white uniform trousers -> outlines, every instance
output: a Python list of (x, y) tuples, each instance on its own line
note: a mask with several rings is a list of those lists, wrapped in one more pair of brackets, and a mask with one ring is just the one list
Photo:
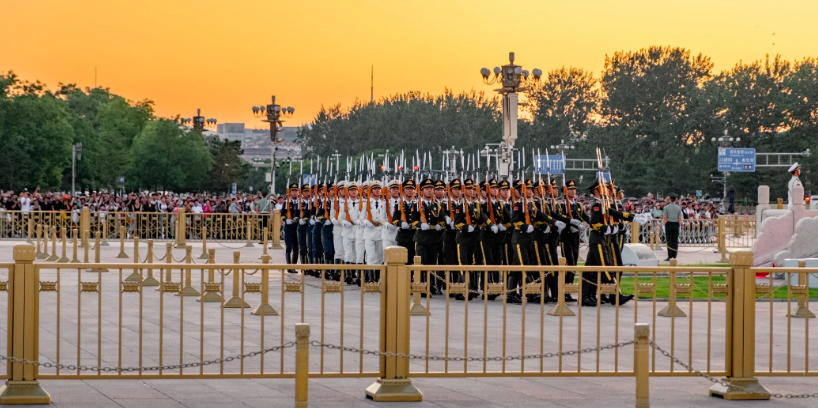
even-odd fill
[(345, 260), (345, 250), (343, 234), (343, 228), (340, 224), (335, 226), (334, 227), (333, 239), (334, 253), (334, 258), (337, 260)]
[(365, 264), (365, 258), (366, 246), (364, 236), (364, 226), (356, 226), (355, 237), (355, 258), (354, 262), (358, 264)]
[(383, 265), (384, 261), (383, 241), (379, 240), (370, 240), (365, 240), (365, 244), (366, 264), (371, 265)]

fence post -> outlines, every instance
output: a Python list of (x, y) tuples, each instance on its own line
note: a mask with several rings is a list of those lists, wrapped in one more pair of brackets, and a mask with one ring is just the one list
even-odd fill
[[(124, 282), (142, 282), (141, 268), (137, 266), (132, 270), (134, 271), (128, 277), (124, 279)], [(134, 264), (139, 264), (140, 260), (139, 249), (139, 240), (138, 236), (134, 236)], [(126, 227), (121, 227), (122, 231)], [(124, 240), (123, 243), (124, 246)]]
[[(85, 233), (86, 231), (90, 231), (90, 213), (88, 207), (83, 207), (80, 216), (80, 229), (81, 233)], [(86, 245), (90, 243), (86, 241), (82, 244)]]
[[(220, 284), (215, 283), (215, 269), (211, 268), (208, 271), (208, 280), (204, 285), (205, 291), (197, 301), (204, 302), (224, 302), (220, 292), (221, 288)], [(209, 259), (206, 264), (215, 264), (215, 249), (212, 248), (208, 250)]]
[[(51, 232), (51, 245), (52, 243), (51, 252), (51, 256), (44, 260), (48, 262), (54, 262), (56, 261), (60, 258), (57, 254), (57, 242), (56, 235), (57, 235), (56, 231), (57, 231), (56, 227), (51, 226), (53, 227), (50, 228)], [(45, 245), (48, 245), (47, 241)]]
[(263, 250), (262, 255), (258, 258), (262, 259), (266, 256), (268, 256), (268, 246), (269, 232), (267, 228), (263, 228), (262, 235), (262, 240)]
[(640, 227), (638, 223), (634, 222), (630, 222), (631, 230), (631, 243), (637, 244), (640, 243)]
[(148, 246), (146, 258), (146, 262), (149, 266), (147, 271), (147, 275), (142, 282), (142, 286), (160, 286), (160, 282), (153, 276), (153, 269), (149, 267), (153, 262), (154, 255), (153, 248), (153, 240), (149, 239), (147, 242)]
[(72, 263), (78, 263), (80, 262), (78, 258), (78, 238), (77, 236), (78, 232), (77, 228), (72, 230), (73, 248), (73, 259), (69, 262)]
[(100, 245), (105, 246), (110, 246), (107, 242), (107, 217), (103, 219), (102, 219), (100, 223), (100, 231), (102, 231), (102, 240), (100, 244)]
[[(269, 304), (269, 269), (261, 269), (261, 304), (251, 311), (251, 314), (256, 315), (264, 315), (277, 316), (278, 314), (276, 310)], [(269, 264), (271, 257), (266, 254), (262, 256), (262, 264)]]
[(27, 239), (26, 243), (29, 244), (33, 244), (32, 240), (32, 236), (34, 233), (34, 224), (33, 213), (32, 216), (28, 219), (27, 230)]
[(718, 218), (718, 240), (717, 238), (718, 245), (718, 249), (721, 255), (721, 260), (720, 258), (719, 263), (728, 263), (729, 261), (727, 257), (726, 242), (726, 233), (727, 235), (726, 226), (726, 216), (721, 214)]
[[(412, 289), (412, 302), (410, 310), (410, 316), (425, 316), (430, 315), (429, 311), (422, 305), (420, 300), (421, 296), (421, 292)], [(421, 284), (422, 279), (421, 276), (422, 272), (417, 270), (413, 271), (413, 280), (412, 287), (416, 284)], [(415, 265), (422, 265), (421, 256), (415, 256), (413, 260)], [(427, 282), (431, 282), (432, 275), (430, 270), (427, 274)], [(426, 284), (423, 284), (423, 291), (426, 292)]]
[(62, 255), (57, 261), (57, 262), (62, 263), (67, 263), (70, 261), (67, 257), (67, 230), (63, 229), (60, 234), (62, 242)]
[[(575, 314), (565, 303), (565, 296), (570, 295), (566, 292), (565, 287), (566, 271), (557, 271), (558, 286), (557, 303), (552, 309), (547, 312), (548, 315), (555, 316), (575, 316)], [(559, 257), (559, 265), (563, 267), (567, 265), (567, 260), (563, 257)]]
[[(195, 289), (192, 285), (192, 269), (188, 268), (185, 271), (184, 288), (177, 294), (180, 296), (200, 296), (199, 291)], [(192, 246), (186, 246), (186, 250), (185, 261), (186, 265), (192, 265)]]
[(650, 408), (649, 385), (649, 351), (650, 347), (649, 342), (650, 328), (649, 324), (643, 323), (635, 323), (635, 330), (634, 355), (634, 371), (636, 379), (636, 408)]
[(296, 380), (295, 385), (295, 408), (308, 408), (308, 390), (309, 368), (309, 349), (310, 325), (307, 323), (297, 323), (295, 328), (296, 336), (296, 363), (295, 376)]
[(90, 239), (90, 231), (88, 230), (83, 230), (81, 233), (81, 238), (82, 246), (84, 250), (84, 258), (83, 263), (89, 263)]
[[(101, 256), (100, 252), (101, 250), (100, 246), (101, 238), (101, 232), (96, 230), (95, 235), (95, 248), (94, 246), (95, 254), (95, 259), (94, 263), (98, 264), (101, 263)], [(107, 268), (100, 267), (96, 267), (89, 270), (89, 272), (110, 272)]]
[[(28, 244), (19, 244), (14, 247), (13, 255), (15, 264), (10, 273), (8, 285), (9, 310), (8, 335), (8, 356), (16, 358), (34, 361), (39, 359), (39, 273), (33, 263), (35, 258), (35, 246)], [(4, 386), (0, 390), (0, 404), (47, 404), (51, 402), (49, 394), (42, 388), (37, 380), (38, 374), (38, 367), (34, 365), (9, 362), (8, 378)]]
[(240, 251), (234, 251), (234, 260), (233, 258), (234, 267), (232, 272), (233, 278), (232, 297), (228, 301), (224, 303), (223, 308), (246, 308), (250, 305), (241, 299), (239, 291), (241, 283), (239, 274), (243, 272), (240, 263)]
[(199, 259), (209, 259), (209, 256), (207, 248), (207, 237), (208, 229), (206, 223), (205, 223), (202, 228), (202, 252), (198, 258)]
[[(125, 243), (126, 227), (121, 225), (120, 230), (120, 245), (121, 249), (119, 254), (115, 257), (118, 258), (129, 258), (125, 251)], [(136, 254), (136, 246), (135, 248), (135, 263), (138, 263), (138, 257)], [(137, 238), (135, 235), (134, 239), (136, 242)]]
[(252, 235), (251, 233), (252, 231), (252, 227), (249, 221), (245, 223), (246, 227), (246, 236), (247, 240), (245, 246), (243, 247), (254, 247), (254, 246), (251, 239)]
[(42, 226), (41, 224), (37, 224), (36, 229), (36, 248), (35, 255), (36, 259), (42, 259), (41, 242), (42, 230)]
[[(816, 318), (815, 314), (809, 310), (807, 279), (808, 281), (807, 273), (803, 272), (798, 272), (798, 286), (801, 286), (807, 290), (804, 294), (798, 295), (797, 301), (797, 305), (794, 311), (790, 312), (787, 316), (795, 318)], [(799, 268), (806, 268), (806, 261), (801, 260), (797, 263)], [(788, 277), (788, 285), (791, 285), (792, 278), (790, 273)]]
[[(728, 335), (726, 371), (728, 375), (724, 380), (732, 385), (726, 386), (717, 383), (710, 388), (710, 395), (720, 397), (727, 400), (770, 400), (769, 391), (759, 383), (755, 375), (755, 317), (756, 289), (755, 274), (749, 270), (753, 263), (753, 253), (749, 251), (739, 251), (733, 253), (730, 258), (732, 270), (728, 275), (728, 288), (727, 322), (726, 327)], [(736, 389), (732, 384), (748, 389), (750, 392)], [(758, 394), (765, 391), (766, 395)]]
[(49, 257), (48, 248), (48, 231), (47, 226), (43, 226), (42, 224), (38, 224), (38, 242), (42, 241), (42, 250), (37, 256), (36, 254), (36, 259), (44, 260)]
[(272, 225), (272, 244), (271, 249), (284, 249), (280, 242), (281, 224), (281, 211), (277, 209), (273, 210)]
[[(406, 266), (408, 258), (408, 251), (405, 247), (392, 246), (385, 249), (386, 272), (381, 276), (381, 299), (380, 348), (381, 352), (400, 353), (409, 354), (410, 326), (409, 310), (411, 281)], [(366, 389), (367, 396), (375, 401), (393, 401), (416, 402), (422, 401), (424, 395), (413, 385), (409, 375), (409, 359), (380, 355), (380, 377)]]
[[(675, 269), (670, 271), (669, 286), (669, 296), (668, 303), (662, 310), (658, 312), (658, 316), (669, 317), (687, 317), (686, 313), (679, 308), (676, 303), (677, 299), (676, 294), (677, 278)], [(670, 267), (676, 267), (677, 263), (677, 259), (670, 259)]]
[(186, 215), (184, 209), (180, 208), (177, 213), (177, 220), (176, 241), (174, 245), (177, 248), (181, 248), (186, 247)]

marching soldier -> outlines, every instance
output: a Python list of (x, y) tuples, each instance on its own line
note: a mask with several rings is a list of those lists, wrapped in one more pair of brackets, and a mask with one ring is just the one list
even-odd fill
[[(358, 198), (358, 185), (354, 182), (349, 182), (349, 186), (346, 189), (347, 197), (343, 204), (338, 217), (343, 228), (344, 264), (355, 264), (357, 261), (356, 244), (356, 237), (357, 227), (355, 223), (358, 219), (358, 208), (360, 204)], [(350, 284), (354, 283), (355, 277), (355, 272), (348, 269), (344, 275), (346, 283)]]
[(401, 184), (402, 194), (400, 205), (397, 206), (392, 216), (394, 226), (398, 227), (398, 231), (396, 235), (396, 241), (397, 245), (407, 248), (408, 254), (408, 259), (407, 264), (413, 264), (413, 260), (415, 255), (414, 230), (418, 226), (411, 224), (411, 215), (416, 211), (417, 207), (415, 200), (415, 182), (409, 178)]
[[(458, 230), (455, 226), (455, 209), (462, 208), (463, 204), (461, 180), (455, 179), (449, 182), (447, 188), (449, 193), (443, 204), (444, 217), (445, 223), (445, 229), (443, 232), (443, 260), (442, 265), (459, 265), (458, 258), (458, 250), (456, 241)], [(449, 278), (451, 282), (459, 282), (460, 276), (460, 272), (453, 271), (449, 273)], [(441, 282), (442, 286), (446, 286), (449, 282)]]
[(397, 245), (396, 238), (399, 228), (393, 225), (393, 219), (392, 217), (401, 200), (400, 195), (400, 182), (396, 180), (389, 181), (389, 196), (386, 201), (384, 211), (384, 218), (387, 222), (382, 229), (382, 244), (383, 248), (386, 248)]
[[(569, 217), (562, 213), (557, 202), (557, 183), (556, 179), (551, 179), (544, 191), (547, 197), (544, 197), (543, 205), (546, 213), (547, 214), (571, 227), (575, 227), (580, 225), (580, 221)], [(556, 228), (551, 228), (549, 232), (545, 234), (544, 238), (543, 253), (543, 260), (549, 265), (559, 265), (557, 249), (560, 245), (560, 235), (564, 229)], [(558, 274), (554, 272), (549, 272), (546, 276), (546, 282), (548, 290), (551, 295), (546, 297), (545, 302), (551, 301), (558, 302)]]
[[(345, 204), (346, 196), (345, 192), (346, 188), (344, 181), (340, 181), (335, 185), (336, 196), (332, 203), (332, 212), (330, 216), (333, 227), (333, 238), (334, 264), (341, 264), (345, 263), (344, 238), (343, 239), (344, 227), (341, 222), (345, 218), (341, 218), (341, 210)], [(336, 281), (340, 280), (340, 270), (334, 270), (331, 278)]]
[[(458, 264), (467, 266), (483, 264), (482, 253), (479, 246), (480, 242), (480, 228), (489, 227), (494, 231), (498, 228), (490, 223), (488, 217), (481, 209), (481, 205), (477, 198), (474, 180), (468, 179), (463, 182), (463, 187), (465, 191), (465, 199), (463, 205), (455, 209), (455, 226), (458, 230), (456, 241), (458, 252)], [(478, 290), (480, 274), (476, 272), (469, 272), (468, 301), (477, 296), (475, 292)], [(466, 300), (466, 296), (458, 295), (456, 300)], [(460, 277), (460, 283), (465, 282), (465, 272)]]
[[(310, 249), (312, 232), (308, 225), (311, 217), (311, 212), (310, 187), (308, 183), (301, 186), (301, 196), (299, 200), (299, 217), (297, 230), (298, 234), (299, 257), (302, 264), (308, 264), (309, 262), (308, 258)], [(312, 272), (308, 270), (302, 270), (303, 273), (309, 274)]]
[[(440, 223), (438, 224), (442, 227), (436, 230), (438, 237), (437, 249), (436, 250), (438, 255), (437, 258), (433, 263), (441, 265), (445, 265), (444, 244), (444, 239), (448, 225), (445, 220), (448, 213), (446, 204), (446, 183), (441, 180), (434, 181), (434, 200), (441, 206)], [(431, 283), (433, 287), (432, 292), (437, 293), (442, 293), (445, 286), (443, 279), (443, 275), (438, 274), (440, 277), (433, 275)]]
[[(445, 223), (442, 213), (442, 206), (434, 199), (434, 182), (427, 178), (421, 182), (420, 187), (421, 193), (421, 197), (418, 202), (417, 209), (412, 215), (412, 225), (417, 225), (415, 232), (414, 241), (416, 244), (416, 254), (421, 257), (421, 263), (424, 265), (433, 265), (437, 264), (440, 235), (437, 233), (442, 230), (441, 224)], [(431, 285), (430, 292), (437, 295), (437, 289), (436, 285)], [(427, 279), (426, 272), (421, 273), (421, 282), (426, 282)]]
[(511, 194), (511, 184), (508, 180), (504, 180), (499, 183), (499, 199), (507, 209), (507, 214), (504, 220), (505, 223), (503, 224), (506, 229), (505, 233), (501, 234), (503, 239), (503, 257), (502, 264), (507, 265), (513, 265), (513, 254), (511, 242), (514, 228), (511, 220), (512, 216), (511, 210), (514, 204)]
[[(323, 255), (323, 240), (322, 236), (324, 220), (323, 204), (324, 200), (323, 187), (322, 183), (316, 183), (314, 189), (312, 200), (313, 206), (312, 218), (310, 220), (310, 228), (312, 231), (311, 240), (312, 244), (310, 248), (310, 263), (314, 264), (318, 264), (322, 263)], [(313, 271), (313, 276), (320, 277), (318, 271)]]
[[(568, 180), (563, 189), (565, 195), (560, 212), (570, 220), (570, 226), (562, 231), (560, 235), (560, 246), (563, 257), (566, 258), (566, 264), (570, 266), (577, 266), (579, 255), (580, 237), (590, 220), (586, 213), (583, 205), (579, 202), (575, 200), (576, 196), (576, 184), (574, 180)], [(573, 283), (574, 279), (574, 272), (566, 272), (565, 277), (565, 283)], [(570, 294), (566, 294), (564, 299), (568, 302), (572, 302), (576, 301)]]
[[(388, 223), (387, 220), (386, 202), (381, 198), (381, 186), (379, 182), (375, 181), (369, 186), (370, 196), (367, 201), (367, 206), (364, 207), (365, 217), (363, 221), (365, 246), (365, 257), (367, 265), (382, 265), (384, 262), (384, 255), (382, 243), (383, 235), (383, 225)], [(365, 282), (377, 282), (379, 279), (379, 274), (375, 271), (367, 271), (365, 274)]]
[[(483, 228), (481, 231), (480, 243), (485, 265), (504, 265), (504, 259), (503, 251), (505, 246), (505, 238), (507, 229), (506, 225), (510, 225), (510, 215), (509, 206), (499, 198), (499, 187), (496, 179), (492, 178), (486, 182), (489, 192), (483, 206), (483, 212), (487, 213), (492, 226), (496, 225), (496, 231), (491, 228)], [(486, 273), (488, 283), (502, 283), (499, 271), (491, 271)], [(487, 300), (494, 300), (498, 295), (487, 295)]]
[[(331, 183), (324, 186), (324, 194), (319, 211), (321, 212), (322, 227), (321, 235), (322, 239), (323, 259), (322, 263), (329, 264), (335, 264), (334, 253), (334, 244), (335, 240), (334, 235), (334, 226), (332, 222), (334, 216), (332, 205), (335, 194), (335, 186)], [(331, 279), (331, 275), (327, 277)]]
[[(282, 214), (284, 218), (285, 246), (285, 259), (287, 264), (297, 264), (299, 252), (298, 227), (300, 212), (300, 205), (299, 188), (297, 183), (291, 183), (287, 189), (288, 199), (286, 200)], [(289, 269), (288, 273), (296, 273), (295, 269)]]

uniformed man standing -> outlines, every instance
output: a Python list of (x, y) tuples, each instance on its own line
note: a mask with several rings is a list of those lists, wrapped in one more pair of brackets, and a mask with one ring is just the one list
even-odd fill
[[(310, 222), (312, 231), (311, 240), (312, 244), (310, 249), (310, 263), (317, 264), (323, 263), (323, 240), (322, 236), (324, 220), (324, 215), (323, 206), (324, 196), (323, 185), (320, 183), (315, 183), (312, 201), (313, 207), (312, 218)], [(314, 271), (313, 276), (320, 277), (319, 271)]]
[[(458, 249), (458, 264), (469, 266), (483, 264), (483, 255), (480, 249), (480, 228), (487, 227), (498, 228), (491, 225), (487, 215), (481, 209), (481, 205), (478, 200), (475, 183), (472, 179), (468, 179), (463, 182), (463, 187), (465, 191), (465, 200), (463, 206), (455, 208), (455, 226), (458, 230), (456, 241)], [(477, 296), (476, 292), (479, 288), (480, 272), (469, 272), (468, 299), (470, 300)], [(460, 283), (465, 283), (465, 271), (460, 278)], [(456, 300), (466, 300), (466, 296), (458, 295)]]
[[(568, 180), (564, 188), (565, 195), (561, 213), (570, 219), (570, 226), (562, 231), (560, 235), (560, 247), (564, 258), (566, 258), (566, 264), (570, 266), (576, 266), (578, 262), (580, 241), (580, 236), (584, 231), (590, 221), (582, 204), (576, 201), (576, 184), (574, 180)], [(565, 275), (565, 283), (574, 283), (574, 272), (568, 272)], [(569, 294), (565, 294), (565, 300), (569, 302), (577, 301)]]
[[(412, 224), (417, 226), (415, 232), (414, 241), (416, 245), (416, 254), (421, 257), (421, 261), (422, 265), (436, 265), (437, 261), (440, 238), (438, 232), (442, 230), (441, 224), (445, 223), (442, 213), (442, 206), (434, 200), (434, 182), (427, 178), (420, 183), (421, 196), (418, 202), (417, 209), (412, 215)], [(421, 273), (421, 282), (427, 282), (427, 272)], [(432, 285), (429, 291), (433, 294), (437, 294), (437, 289), (436, 285)]]
[[(491, 225), (496, 225), (496, 233), (494, 228), (486, 227), (481, 229), (480, 245), (485, 265), (504, 265), (504, 260), (503, 252), (505, 245), (505, 237), (507, 229), (507, 225), (511, 225), (510, 216), (511, 218), (510, 207), (499, 198), (499, 186), (497, 180), (492, 178), (487, 183), (489, 192), (486, 200), (483, 205), (483, 211), (488, 215)], [(500, 272), (496, 271), (490, 271), (486, 273), (487, 283), (501, 283)], [(494, 300), (498, 295), (489, 295), (486, 299)], [(485, 284), (481, 287), (485, 288)]]
[[(344, 181), (340, 181), (335, 185), (336, 196), (332, 204), (332, 208), (331, 221), (333, 225), (333, 240), (334, 258), (335, 264), (345, 264), (344, 231), (344, 227), (342, 221), (346, 219), (341, 217), (346, 198), (346, 186)], [(340, 270), (334, 270), (332, 279), (337, 281), (340, 280)]]
[(793, 200), (792, 193), (794, 187), (803, 187), (803, 185), (799, 178), (801, 171), (800, 165), (796, 161), (788, 170), (792, 176), (790, 181), (788, 183), (788, 208), (792, 208), (793, 204)]
[[(364, 206), (364, 213), (365, 217), (363, 221), (365, 246), (365, 257), (367, 265), (383, 265), (384, 261), (384, 253), (382, 243), (384, 225), (387, 224), (386, 207), (385, 201), (381, 198), (381, 186), (379, 182), (375, 181), (369, 186), (370, 194), (367, 206)], [(365, 274), (365, 282), (377, 282), (380, 276), (374, 271), (368, 270)]]
[[(308, 259), (310, 249), (312, 232), (309, 226), (309, 221), (311, 217), (312, 204), (310, 198), (310, 188), (309, 184), (304, 184), (301, 189), (301, 196), (299, 200), (298, 240), (299, 248), (299, 256), (302, 264), (306, 264), (310, 263)], [(304, 269), (303, 273), (309, 274), (310, 271)]]
[(408, 179), (402, 183), (402, 187), (403, 197), (401, 199), (401, 203), (395, 210), (392, 216), (393, 221), (393, 225), (399, 228), (396, 237), (396, 241), (397, 245), (407, 248), (408, 254), (407, 264), (413, 264), (415, 253), (414, 235), (417, 224), (412, 224), (411, 215), (417, 210), (417, 205), (415, 201), (416, 185), (412, 179)]
[[(299, 252), (298, 228), (300, 213), (299, 208), (300, 206), (299, 187), (297, 183), (291, 183), (287, 189), (288, 199), (286, 200), (282, 214), (284, 220), (285, 244), (285, 259), (287, 264), (297, 264)], [(288, 272), (292, 273), (296, 273), (295, 269), (289, 269)]]
[[(463, 207), (462, 188), (460, 179), (455, 179), (450, 181), (448, 185), (449, 195), (443, 204), (446, 224), (443, 236), (443, 265), (459, 265), (458, 258), (458, 250), (456, 240), (458, 230), (455, 225), (455, 210)], [(461, 272), (453, 271), (449, 273), (449, 282), (459, 282)], [(447, 282), (443, 282), (445, 287)], [(448, 294), (450, 298), (453, 295)]]
[(386, 223), (382, 229), (382, 245), (384, 249), (393, 246), (397, 246), (396, 237), (399, 228), (392, 224), (392, 217), (401, 200), (400, 195), (400, 182), (397, 180), (393, 180), (389, 182), (389, 196), (386, 201), (384, 210)]
[[(325, 193), (321, 205), (321, 210), (323, 223), (321, 232), (322, 238), (323, 262), (327, 264), (335, 264), (334, 253), (334, 244), (335, 240), (334, 235), (334, 226), (332, 222), (334, 212), (333, 214), (332, 204), (335, 194), (334, 186), (330, 183), (324, 187)], [(327, 277), (331, 279), (331, 275)]]
[[(343, 227), (344, 264), (357, 264), (356, 241), (357, 226), (355, 223), (358, 219), (358, 206), (360, 205), (358, 197), (359, 193), (358, 186), (355, 182), (349, 182), (349, 186), (345, 189), (348, 196), (341, 209), (339, 216), (341, 224)], [(356, 276), (354, 270), (347, 270), (344, 275), (346, 283), (351, 284), (355, 282)]]

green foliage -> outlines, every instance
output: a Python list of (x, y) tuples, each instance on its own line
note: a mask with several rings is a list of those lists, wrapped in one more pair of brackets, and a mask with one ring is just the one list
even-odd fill
[(191, 191), (201, 188), (209, 176), (213, 161), (207, 149), (198, 132), (184, 130), (175, 120), (160, 119), (149, 122), (134, 140), (130, 155), (132, 162), (130, 173), (127, 182), (130, 187), (149, 187), (156, 190)]
[[(218, 138), (210, 138), (207, 142), (207, 146), (213, 160), (213, 164), (204, 187), (209, 191), (218, 192), (229, 192), (233, 183), (239, 183), (245, 176), (249, 169), (249, 165), (240, 157), (243, 153), (240, 141), (219, 140)], [(264, 184), (258, 184), (258, 188), (263, 187)]]

